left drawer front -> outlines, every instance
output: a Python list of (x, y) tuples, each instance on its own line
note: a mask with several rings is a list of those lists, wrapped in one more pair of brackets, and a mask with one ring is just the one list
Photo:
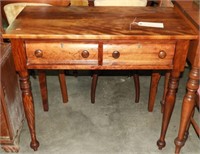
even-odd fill
[(35, 65), (44, 64), (58, 64), (56, 65), (63, 64), (67, 64), (86, 65), (97, 65), (98, 63), (98, 44), (88, 43), (87, 44), (83, 43), (67, 43), (47, 42), (42, 43), (32, 42), (26, 42), (26, 51), (28, 62), (27, 60), (28, 65), (31, 64)]

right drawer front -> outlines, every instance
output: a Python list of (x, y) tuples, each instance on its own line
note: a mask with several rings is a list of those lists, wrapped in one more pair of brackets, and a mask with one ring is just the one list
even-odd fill
[(154, 66), (156, 65), (161, 66), (159, 65), (168, 66), (172, 66), (173, 64), (173, 59), (175, 47), (175, 44), (172, 43), (166, 44), (140, 43), (137, 43), (133, 44), (104, 44), (103, 49), (103, 65), (136, 65), (138, 66), (143, 65)]

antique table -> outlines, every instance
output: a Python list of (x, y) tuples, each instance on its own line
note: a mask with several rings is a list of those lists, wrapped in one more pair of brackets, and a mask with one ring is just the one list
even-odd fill
[[(31, 146), (35, 151), (39, 147), (39, 143), (36, 138), (34, 105), (28, 71), (30, 69), (59, 69), (116, 70), (164, 70), (171, 71), (171, 75), (164, 110), (161, 133), (158, 143), (159, 148), (165, 147), (165, 136), (174, 105), (180, 72), (183, 71), (190, 41), (197, 39), (198, 35), (192, 27), (172, 8), (129, 7), (56, 7), (52, 6), (50, 7), (26, 7), (2, 36), (11, 40), (12, 50), (14, 58), (16, 69), (19, 72), (24, 107), (31, 136)], [(158, 22), (164, 24), (164, 28), (146, 27), (139, 26), (136, 22)]]
[[(200, 61), (200, 48), (199, 39), (197, 40), (193, 40), (191, 43), (187, 57), (187, 58), (191, 65), (191, 69), (189, 74), (189, 78), (187, 84), (187, 92), (184, 97), (183, 102), (181, 115), (181, 119), (178, 136), (175, 140), (176, 148), (175, 153), (179, 153), (181, 148), (184, 144), (186, 140), (187, 136), (188, 135), (184, 136), (191, 118), (193, 110), (195, 105), (195, 101), (196, 93), (199, 87), (199, 81), (200, 75), (199, 77)], [(197, 32), (198, 33), (200, 33), (200, 29), (199, 6), (193, 1), (189, 1), (175, 0), (174, 3), (175, 8), (184, 18), (187, 22), (192, 25)]]

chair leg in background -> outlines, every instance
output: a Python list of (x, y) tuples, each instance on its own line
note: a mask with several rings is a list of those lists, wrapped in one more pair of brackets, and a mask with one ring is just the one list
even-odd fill
[(95, 103), (95, 97), (96, 89), (98, 78), (98, 73), (96, 70), (94, 74), (93, 72), (92, 79), (91, 92), (91, 103)]
[(62, 95), (63, 103), (67, 103), (68, 101), (68, 95), (66, 83), (65, 77), (65, 73), (64, 70), (60, 70), (59, 73), (59, 79), (61, 90)]
[(38, 74), (39, 80), (40, 89), (43, 105), (43, 109), (44, 111), (48, 111), (49, 110), (48, 101), (48, 95), (47, 86), (46, 79), (46, 75), (44, 70), (38, 70)]

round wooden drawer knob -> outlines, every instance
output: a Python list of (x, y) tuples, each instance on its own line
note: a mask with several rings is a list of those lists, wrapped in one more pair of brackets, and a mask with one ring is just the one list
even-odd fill
[(120, 52), (119, 51), (115, 51), (112, 53), (112, 57), (116, 59), (120, 57)]
[(35, 53), (34, 53), (37, 58), (41, 58), (43, 55), (43, 51), (39, 49), (35, 50)]
[(81, 54), (83, 58), (88, 58), (89, 56), (89, 52), (87, 50), (83, 50)]
[(160, 59), (164, 59), (166, 56), (167, 55), (165, 51), (163, 50), (161, 50), (158, 55), (158, 56)]

